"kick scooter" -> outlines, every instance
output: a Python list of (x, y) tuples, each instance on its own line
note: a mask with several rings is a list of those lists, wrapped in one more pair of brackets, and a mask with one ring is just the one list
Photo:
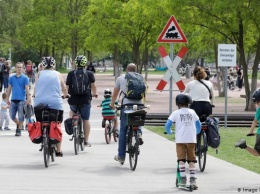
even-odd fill
[(177, 163), (177, 167), (176, 182), (176, 187), (179, 188), (191, 191), (192, 193), (193, 189), (193, 186), (191, 185), (184, 185), (186, 186), (180, 185), (181, 178), (179, 166), (179, 163)]

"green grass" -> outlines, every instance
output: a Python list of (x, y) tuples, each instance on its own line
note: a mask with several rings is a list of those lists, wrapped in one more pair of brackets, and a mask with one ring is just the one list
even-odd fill
[[(224, 160), (228, 162), (246, 169), (257, 173), (260, 174), (259, 161), (259, 157), (255, 157), (250, 154), (245, 150), (241, 150), (240, 148), (235, 148), (234, 146), (235, 142), (236, 142), (241, 139), (246, 139), (248, 145), (252, 147), (254, 146), (255, 140), (255, 136), (249, 137), (246, 136), (249, 130), (249, 128), (220, 128), (221, 142), (221, 143), (218, 149), (218, 154), (216, 154), (216, 150), (209, 147), (208, 154), (214, 157)], [(167, 135), (163, 134), (164, 130), (164, 127), (146, 126), (144, 127), (166, 138), (171, 141), (174, 141), (174, 135)], [(211, 163), (207, 163), (208, 166)]]

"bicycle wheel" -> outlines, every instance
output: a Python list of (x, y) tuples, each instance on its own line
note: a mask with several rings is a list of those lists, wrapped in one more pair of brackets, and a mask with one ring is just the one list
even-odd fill
[(200, 137), (198, 141), (198, 161), (200, 170), (202, 173), (205, 169), (206, 164), (207, 148), (207, 139), (205, 131), (204, 133), (203, 131), (200, 135)]
[(78, 155), (79, 149), (79, 133), (78, 126), (73, 128), (74, 142), (74, 147), (75, 155)]
[(106, 124), (105, 127), (105, 139), (107, 144), (109, 144), (111, 141), (111, 125), (110, 124)]
[(85, 147), (85, 146), (84, 142), (85, 144), (84, 132), (82, 124), (82, 120), (80, 119), (78, 127), (79, 131), (79, 135), (80, 141), (79, 139), (80, 143), (81, 151), (84, 151)]
[(49, 165), (50, 157), (50, 152), (49, 141), (48, 137), (43, 137), (43, 152), (44, 162), (46, 169)]
[(133, 172), (136, 168), (138, 159), (139, 151), (139, 141), (137, 131), (135, 131), (137, 130), (133, 131), (128, 135), (130, 135), (129, 140), (128, 150), (129, 156), (129, 161), (131, 170), (133, 170)]

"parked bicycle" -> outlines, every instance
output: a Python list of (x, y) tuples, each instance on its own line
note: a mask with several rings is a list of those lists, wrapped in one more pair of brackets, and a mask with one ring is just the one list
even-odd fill
[[(129, 157), (130, 169), (134, 171), (135, 170), (137, 165), (138, 157), (140, 153), (139, 145), (140, 145), (138, 133), (138, 130), (140, 126), (144, 126), (146, 114), (147, 112), (143, 109), (148, 107), (138, 105), (134, 105), (132, 106), (128, 106), (125, 108), (126, 118), (127, 118), (126, 122), (128, 126), (127, 133), (126, 144), (127, 142), (126, 151), (129, 155)], [(122, 164), (125, 162), (121, 163)]]
[(81, 151), (84, 151), (85, 147), (84, 142), (85, 138), (84, 137), (83, 124), (81, 116), (80, 111), (81, 106), (79, 105), (78, 104), (76, 114), (73, 114), (72, 119), (72, 123), (73, 135), (70, 141), (73, 141), (74, 139), (74, 147), (75, 155), (78, 155), (79, 151), (79, 146), (81, 149)]

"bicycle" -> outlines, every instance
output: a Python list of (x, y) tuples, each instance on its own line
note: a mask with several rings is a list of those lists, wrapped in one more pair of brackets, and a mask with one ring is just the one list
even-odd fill
[[(143, 109), (148, 107), (143, 106), (132, 105), (134, 106), (126, 106), (125, 108), (126, 110), (124, 111), (126, 115), (126, 122), (128, 127), (127, 132), (126, 145), (127, 143), (126, 149), (126, 153), (130, 154), (129, 155), (129, 158), (130, 168), (133, 172), (135, 170), (137, 165), (138, 157), (140, 153), (139, 144), (140, 146), (139, 138), (138, 134), (139, 126), (144, 126), (146, 114), (147, 112)], [(123, 165), (124, 162), (120, 163)]]
[[(38, 151), (42, 151), (43, 150), (44, 163), (46, 168), (49, 166), (50, 158), (51, 155), (51, 161), (53, 162), (55, 161), (56, 149), (56, 144), (53, 144), (50, 140), (49, 133), (50, 135), (50, 110), (47, 110), (47, 106), (42, 112), (42, 118), (41, 125), (43, 137), (42, 142), (41, 149)], [(55, 114), (57, 118), (58, 112), (58, 111)]]
[(75, 155), (78, 155), (79, 151), (79, 146), (81, 147), (81, 151), (84, 151), (85, 147), (84, 143), (85, 143), (84, 133), (82, 125), (82, 120), (80, 112), (81, 105), (77, 105), (76, 108), (77, 110), (75, 114), (73, 114), (72, 118), (72, 122), (73, 134), (71, 139), (69, 140), (72, 141), (74, 140), (74, 147)]
[(206, 132), (208, 128), (206, 122), (202, 122), (201, 125), (201, 131), (197, 136), (196, 153), (197, 159), (198, 157), (199, 168), (202, 173), (205, 169), (207, 156), (208, 147), (207, 136)]
[(117, 114), (116, 116), (118, 110), (120, 110), (120, 107), (116, 107), (115, 112), (115, 116), (103, 116), (102, 125), (102, 126), (105, 130), (105, 140), (108, 145), (111, 141), (111, 136), (113, 136), (114, 141), (117, 142), (118, 138), (118, 131), (116, 131), (117, 129), (115, 127), (115, 120), (117, 116)]

